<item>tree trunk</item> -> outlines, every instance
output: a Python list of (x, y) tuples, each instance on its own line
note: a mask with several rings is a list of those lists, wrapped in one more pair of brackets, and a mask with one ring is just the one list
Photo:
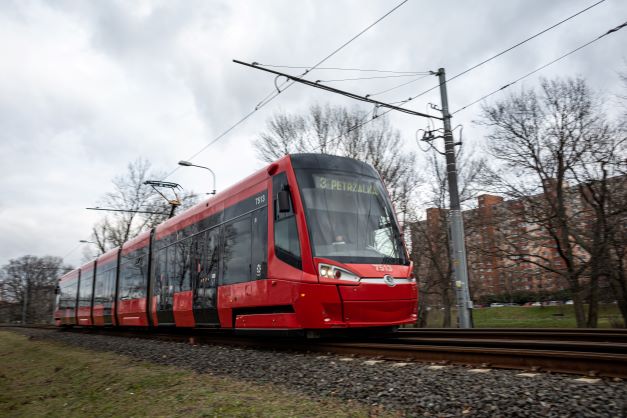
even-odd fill
[(574, 309), (577, 326), (579, 328), (585, 328), (587, 324), (586, 323), (586, 317), (583, 302), (583, 298), (581, 293), (581, 289), (577, 277), (569, 279), (570, 289), (573, 301), (573, 305)]
[(590, 285), (588, 313), (587, 326), (589, 328), (596, 328), (598, 324), (598, 311), (599, 297), (598, 280), (599, 276), (594, 271), (591, 277), (589, 287)]

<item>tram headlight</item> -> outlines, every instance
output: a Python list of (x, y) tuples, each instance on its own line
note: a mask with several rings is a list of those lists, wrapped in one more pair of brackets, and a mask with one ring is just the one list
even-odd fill
[(327, 265), (321, 264), (319, 266), (320, 276), (322, 277), (329, 278), (331, 267)]
[(321, 278), (333, 279), (340, 280), (359, 281), (360, 277), (349, 271), (338, 267), (326, 264), (321, 263), (319, 266), (319, 274)]

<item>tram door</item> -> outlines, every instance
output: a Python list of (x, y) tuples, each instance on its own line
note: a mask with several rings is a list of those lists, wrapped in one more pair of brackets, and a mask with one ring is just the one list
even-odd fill
[(191, 251), (192, 259), (193, 312), (197, 326), (209, 326), (213, 327), (219, 325), (219, 320), (217, 310), (217, 288), (219, 272), (219, 250), (220, 228), (216, 228), (197, 235), (193, 238)]

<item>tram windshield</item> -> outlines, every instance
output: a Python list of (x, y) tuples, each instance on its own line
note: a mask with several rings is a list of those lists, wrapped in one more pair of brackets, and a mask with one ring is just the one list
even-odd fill
[(335, 171), (319, 171), (308, 169), (301, 169), (296, 172), (305, 210), (314, 255), (347, 263), (408, 264), (397, 224), (393, 215), (390, 202), (380, 180), (372, 177), (357, 174)]

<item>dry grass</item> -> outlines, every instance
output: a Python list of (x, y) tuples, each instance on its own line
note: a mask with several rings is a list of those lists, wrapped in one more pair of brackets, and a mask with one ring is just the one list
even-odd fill
[(350, 417), (378, 415), (383, 411), (370, 409), (366, 406), (336, 399), (322, 401), (309, 398), (272, 385), (238, 381), (230, 378), (195, 373), (170, 367), (134, 361), (125, 357), (107, 353), (93, 352), (46, 341), (32, 340), (11, 332), (0, 332), (0, 417), (29, 417), (38, 416), (61, 417), (145, 416), (244, 417)]

